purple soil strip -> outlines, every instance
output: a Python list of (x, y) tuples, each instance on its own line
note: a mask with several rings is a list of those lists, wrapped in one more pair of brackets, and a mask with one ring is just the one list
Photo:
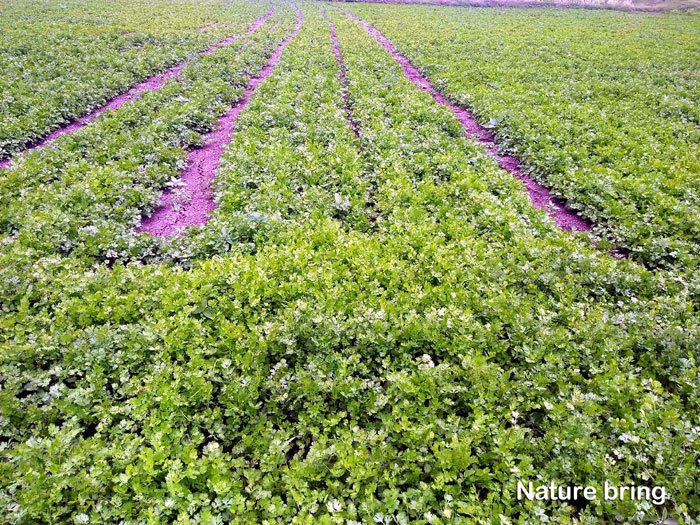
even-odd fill
[[(23, 151), (29, 151), (42, 147), (64, 135), (71, 133), (82, 128), (90, 123), (107, 110), (115, 110), (121, 107), (124, 103), (135, 100), (142, 93), (148, 91), (154, 91), (162, 87), (166, 80), (179, 74), (187, 62), (185, 61), (156, 76), (151, 77), (144, 81), (131, 87), (128, 91), (113, 98), (103, 106), (84, 116), (79, 118), (64, 126), (55, 130), (43, 138), (26, 147)], [(252, 33), (273, 14), (274, 6), (269, 11), (261, 18), (257, 20), (247, 28), (246, 34)], [(213, 45), (206, 50), (199, 55), (206, 55), (218, 48), (233, 42), (239, 37), (236, 35), (225, 39)], [(8, 158), (0, 161), (0, 169), (7, 167), (13, 158)]]
[(200, 27), (198, 31), (201, 32), (203, 32), (213, 28), (220, 25), (221, 23), (219, 22), (217, 22), (206, 26)]
[[(148, 78), (147, 80), (132, 87), (128, 91), (113, 98), (105, 105), (84, 116), (77, 119), (65, 126), (55, 130), (43, 138), (26, 147), (24, 151), (30, 151), (42, 147), (64, 135), (71, 133), (82, 128), (87, 125), (104, 112), (111, 109), (117, 109), (127, 102), (136, 99), (141, 92), (158, 90), (164, 83), (167, 79), (177, 75), (184, 66), (184, 62), (167, 70), (160, 75)], [(11, 163), (11, 157), (0, 162), (0, 169), (4, 168)]]
[(163, 237), (167, 240), (180, 234), (186, 227), (202, 225), (210, 219), (210, 213), (216, 208), (210, 184), (215, 179), (221, 156), (226, 146), (230, 141), (238, 115), (247, 105), (256, 89), (272, 72), (286, 46), (299, 31), (302, 25), (302, 16), (298, 8), (294, 5), (297, 15), (297, 22), (290, 36), (281, 42), (257, 76), (249, 78), (248, 85), (243, 95), (229, 111), (220, 118), (215, 129), (204, 136), (204, 146), (190, 152), (186, 167), (181, 176), (179, 189), (165, 191), (159, 199), (163, 204), (157, 208), (151, 216), (143, 219), (135, 232), (145, 232)]
[(330, 29), (330, 33), (333, 52), (338, 66), (341, 85), (342, 97), (347, 118), (353, 130), (355, 137), (359, 138), (358, 126), (352, 115), (352, 111), (350, 106), (345, 68), (342, 59), (339, 40), (338, 40), (334, 23), (330, 19), (329, 20), (324, 10), (323, 15), (328, 21)]
[(560, 228), (567, 231), (587, 231), (592, 230), (592, 224), (568, 208), (546, 188), (536, 182), (521, 170), (519, 161), (514, 156), (498, 153), (498, 146), (492, 133), (478, 123), (471, 113), (459, 106), (449, 101), (435, 89), (428, 79), (424, 76), (410, 63), (408, 59), (399, 53), (388, 38), (377, 29), (345, 10), (346, 15), (355, 21), (361, 23), (365, 31), (376, 39), (393, 57), (402, 67), (406, 78), (422, 90), (431, 94), (435, 101), (450, 109), (464, 129), (467, 136), (479, 142), (497, 161), (500, 167), (508, 172), (523, 183), (535, 208), (544, 208)]
[[(274, 10), (274, 6), (272, 6), (268, 12), (261, 18), (255, 21), (246, 29), (245, 34), (250, 34), (257, 30), (261, 26), (266, 22), (269, 17), (273, 14)], [(231, 44), (233, 42), (238, 39), (239, 35), (234, 35), (223, 40), (215, 44), (206, 50), (201, 53), (201, 55), (207, 55), (211, 53), (220, 47)]]

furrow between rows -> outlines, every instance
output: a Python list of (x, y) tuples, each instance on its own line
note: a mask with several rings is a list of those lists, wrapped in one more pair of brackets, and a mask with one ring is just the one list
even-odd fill
[(161, 197), (162, 205), (157, 208), (151, 216), (143, 218), (141, 224), (136, 228), (136, 232), (145, 232), (169, 239), (180, 234), (187, 226), (198, 226), (207, 222), (212, 211), (216, 208), (210, 184), (214, 180), (222, 154), (230, 141), (238, 115), (248, 104), (252, 96), (260, 84), (271, 74), (287, 44), (295, 37), (301, 28), (303, 21), (300, 10), (294, 5), (297, 15), (297, 21), (290, 36), (280, 43), (260, 72), (255, 76), (250, 78), (244, 94), (218, 122), (214, 130), (204, 136), (204, 146), (194, 150), (189, 154), (186, 167), (181, 176), (182, 187), (177, 190), (166, 190)]
[(323, 15), (328, 21), (329, 25), (332, 48), (338, 66), (341, 85), (342, 97), (344, 105), (344, 109), (347, 115), (348, 122), (352, 128), (356, 138), (359, 138), (358, 126), (353, 117), (349, 99), (345, 68), (340, 50), (340, 44), (336, 32), (335, 24), (328, 18), (324, 10)]
[(345, 14), (353, 20), (361, 24), (364, 30), (389, 52), (402, 68), (407, 79), (423, 91), (430, 93), (435, 101), (449, 109), (454, 115), (462, 126), (467, 136), (481, 144), (491, 154), (501, 167), (523, 183), (535, 208), (544, 208), (560, 228), (567, 231), (592, 231), (592, 224), (584, 218), (568, 208), (546, 188), (535, 181), (523, 171), (518, 160), (511, 155), (503, 154), (498, 151), (498, 146), (492, 133), (478, 123), (469, 111), (449, 101), (435, 89), (431, 82), (414, 67), (406, 57), (399, 53), (390, 40), (376, 28), (345, 9)]
[[(147, 91), (154, 91), (160, 89), (168, 79), (177, 76), (187, 64), (186, 60), (159, 74), (151, 77), (140, 83), (135, 85), (125, 92), (113, 98), (101, 107), (84, 116), (79, 118), (68, 124), (53, 131), (43, 138), (27, 146), (22, 152), (30, 151), (44, 146), (67, 134), (77, 131), (89, 124), (107, 110), (116, 110), (127, 102), (132, 101), (140, 94)], [(223, 46), (231, 44), (238, 39), (240, 35), (233, 35), (212, 45), (198, 55), (204, 56)], [(245, 34), (250, 34), (259, 28), (274, 12), (274, 5), (263, 17), (256, 20), (246, 29)], [(0, 160), (0, 170), (10, 165), (12, 158)]]

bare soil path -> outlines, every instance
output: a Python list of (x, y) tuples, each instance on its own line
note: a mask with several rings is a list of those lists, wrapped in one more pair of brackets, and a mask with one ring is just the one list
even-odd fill
[(346, 112), (348, 121), (353, 130), (355, 137), (359, 137), (358, 126), (352, 115), (349, 98), (348, 91), (345, 68), (340, 50), (340, 44), (337, 37), (335, 25), (327, 16), (324, 10), (322, 15), (328, 20), (332, 47), (333, 52), (335, 56), (339, 71), (344, 108)]
[(451, 110), (464, 129), (466, 135), (481, 144), (491, 154), (501, 167), (523, 183), (535, 208), (544, 208), (560, 228), (567, 231), (588, 231), (592, 229), (592, 224), (574, 211), (569, 209), (546, 188), (535, 181), (523, 171), (518, 160), (513, 156), (500, 153), (494, 135), (487, 129), (478, 123), (471, 113), (465, 109), (449, 101), (433, 87), (430, 81), (415, 68), (406, 57), (400, 54), (388, 38), (373, 26), (357, 17), (348, 11), (344, 11), (346, 15), (353, 20), (361, 24), (366, 32), (374, 37), (378, 43), (384, 47), (401, 66), (407, 79), (420, 89), (431, 94), (435, 101)]
[[(162, 87), (167, 79), (178, 75), (188, 62), (184, 61), (159, 74), (151, 77), (140, 83), (133, 86), (127, 91), (114, 97), (101, 107), (84, 116), (77, 119), (70, 123), (55, 130), (43, 138), (27, 146), (23, 151), (30, 151), (44, 146), (54, 141), (60, 137), (78, 130), (89, 124), (107, 110), (116, 110), (127, 102), (135, 100), (143, 92), (157, 90)], [(233, 35), (215, 44), (198, 54), (206, 55), (223, 46), (231, 44), (238, 39), (239, 35)], [(245, 33), (249, 34), (258, 29), (274, 12), (274, 6), (262, 17), (256, 20), (246, 29)], [(11, 163), (12, 157), (0, 161), (0, 170), (6, 167)], [(211, 26), (205, 26), (202, 31)]]
[(297, 15), (297, 22), (291, 34), (281, 42), (257, 76), (251, 77), (243, 95), (229, 111), (220, 118), (215, 128), (204, 137), (204, 146), (190, 152), (186, 168), (181, 175), (181, 187), (176, 190), (166, 190), (160, 199), (163, 204), (156, 209), (150, 217), (143, 218), (142, 223), (136, 228), (136, 232), (146, 232), (170, 240), (181, 233), (186, 227), (202, 225), (208, 221), (211, 213), (216, 207), (210, 185), (216, 176), (222, 154), (230, 141), (238, 115), (248, 104), (257, 87), (269, 76), (278, 62), (282, 53), (287, 45), (301, 29), (303, 22), (300, 10), (294, 5)]

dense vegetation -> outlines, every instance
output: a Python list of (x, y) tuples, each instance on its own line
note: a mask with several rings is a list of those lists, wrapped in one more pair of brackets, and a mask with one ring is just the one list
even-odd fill
[(201, 137), (242, 93), (247, 81), (246, 72), (259, 70), (278, 43), (288, 32), (292, 22), (291, 9), (280, 8), (261, 31), (257, 31), (190, 63), (178, 78), (170, 81), (160, 90), (145, 93), (140, 99), (108, 113), (94, 124), (59, 139), (55, 147), (39, 149), (28, 154), (0, 179), (0, 231), (4, 239), (4, 253), (12, 254), (4, 268), (9, 271), (14, 265), (32, 264), (36, 259), (53, 254), (70, 254), (87, 264), (103, 258), (126, 258), (135, 252), (140, 256), (144, 254), (131, 229), (139, 223), (141, 214), (152, 206), (164, 185), (177, 178), (188, 146), (195, 146)]
[[(215, 181), (216, 210), (211, 221), (170, 244), (132, 230), (183, 166), (187, 151), (241, 95), (247, 76), (258, 71), (295, 22), (290, 5), (279, 2), (264, 28), (189, 64), (180, 77), (44, 148), (27, 154), (0, 179), (0, 523), (431, 523), (646, 522), (670, 515), (689, 524), (700, 511), (697, 488), (700, 429), (698, 296), (687, 267), (649, 270), (631, 260), (616, 261), (582, 235), (562, 233), (480, 146), (464, 138), (455, 117), (408, 81), (388, 53), (334, 5), (323, 5), (338, 33), (357, 138), (348, 122), (327, 21), (316, 3), (301, 3), (305, 23), (239, 119)], [(517, 481), (600, 486), (604, 483), (666, 486), (670, 497), (661, 507), (642, 502), (525, 502), (516, 500)]]
[(0, 160), (62, 125), (100, 106), (108, 99), (151, 75), (184, 60), (189, 56), (228, 36), (242, 32), (245, 27), (264, 13), (268, 5), (262, 2), (180, 2), (176, 10), (170, 9), (170, 2), (105, 2), (98, 0), (80, 1), (68, 0), (55, 3), (3, 1), (0, 23)]
[(532, 174), (598, 225), (599, 230), (651, 267), (682, 267), (696, 272), (700, 263), (700, 119), (698, 72), (700, 68), (700, 24), (697, 16), (681, 15), (652, 16), (594, 11), (501, 10), (453, 9), (447, 17), (442, 9), (426, 7), (382, 7), (353, 5), (352, 10), (378, 27), (450, 99), (473, 109), (483, 122), (492, 125), (502, 144), (527, 164)]

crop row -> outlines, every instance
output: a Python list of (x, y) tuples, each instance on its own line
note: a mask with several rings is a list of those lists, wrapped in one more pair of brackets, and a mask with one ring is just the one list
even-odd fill
[[(369, 226), (369, 213), (367, 209), (368, 182), (363, 178), (361, 158), (344, 114), (338, 108), (339, 79), (324, 31), (328, 27), (318, 21), (318, 10), (310, 9), (312, 29), (305, 32), (305, 37), (293, 45), (296, 51), (284, 54), (278, 71), (261, 84), (245, 113), (238, 119), (232, 141), (223, 157), (214, 185), (217, 208), (211, 221), (203, 231), (193, 232), (193, 237), (206, 242), (209, 255), (224, 251), (262, 230), (296, 228), (301, 224), (327, 217), (343, 221), (350, 226), (366, 230)], [(301, 53), (297, 49), (315, 38), (321, 38), (312, 51)], [(229, 233), (225, 238), (219, 237), (222, 232)]]
[(655, 16), (576, 11), (501, 11), (460, 9), (447, 16), (444, 11), (428, 7), (392, 7), (391, 16), (380, 6), (352, 6), (351, 10), (378, 27), (418, 67), (447, 98), (472, 109), (484, 124), (493, 128), (504, 149), (518, 155), (536, 179), (550, 187), (569, 204), (597, 224), (598, 230), (650, 267), (678, 267), (692, 271), (700, 259), (700, 198), (698, 178), (700, 152), (699, 115), (695, 102), (699, 95), (696, 74), (699, 63), (697, 17), (678, 15)]
[[(106, 114), (91, 125), (57, 140), (52, 146), (28, 154), (11, 170), (7, 170), (0, 179), (0, 234), (3, 240), (2, 256), (8, 258), (7, 271), (17, 271), (15, 264), (25, 264), (50, 254), (84, 257), (86, 262), (126, 255), (139, 243), (130, 232), (154, 203), (165, 184), (179, 176), (188, 147), (197, 145), (201, 137), (243, 92), (249, 73), (259, 70), (293, 24), (292, 8), (282, 5), (267, 22), (268, 27), (276, 24), (274, 31), (257, 31), (194, 61), (174, 80), (169, 81), (161, 88)], [(12, 255), (20, 253), (26, 257), (19, 259)]]
[[(265, 3), (237, 2), (227, 5), (211, 1), (204, 3), (181, 3), (176, 6), (167, 3), (143, 4), (124, 1), (106, 5), (102, 2), (68, 2), (33, 7), (31, 16), (22, 8), (4, 10), (0, 28), (0, 161), (58, 128), (102, 105), (109, 99), (157, 72), (182, 61), (227, 36), (241, 32), (255, 19), (263, 15), (270, 5)], [(221, 20), (227, 23), (202, 31), (198, 29), (213, 20)]]
[[(162, 203), (150, 217), (144, 219), (136, 231), (160, 236), (166, 239), (179, 236), (183, 230), (191, 226), (198, 226), (207, 222), (215, 205), (212, 197), (211, 184), (219, 168), (220, 160), (226, 146), (230, 142), (238, 116), (246, 107), (259, 86), (275, 68), (286, 47), (297, 35), (303, 24), (303, 20), (300, 10), (295, 6), (297, 21), (292, 31), (277, 47), (259, 72), (249, 77), (246, 89), (237, 101), (218, 121), (214, 129), (202, 138), (203, 146), (190, 152), (187, 159), (187, 168), (182, 172), (177, 188), (166, 189), (161, 198)], [(260, 19), (256, 24), (263, 24), (265, 19)]]
[[(478, 145), (466, 139), (452, 114), (404, 78), (403, 71), (362, 27), (334, 8), (326, 8), (336, 30), (357, 139), (349, 122), (328, 26), (315, 3), (302, 4), (305, 24), (239, 118), (214, 185), (218, 207), (211, 221), (166, 249), (195, 255), (187, 269), (174, 263), (124, 264), (128, 249), (111, 266), (100, 265), (78, 245), (58, 253), (4, 240), (0, 368), (0, 439), (9, 444), (0, 451), (0, 503), (15, 522), (96, 521), (275, 523), (466, 523), (489, 520), (579, 519), (590, 522), (658, 518), (665, 510), (686, 518), (700, 510), (696, 492), (698, 435), (698, 317), (688, 289), (671, 274), (648, 272), (631, 262), (612, 260), (581, 239), (563, 233), (531, 206), (521, 187)], [(646, 508), (634, 502), (595, 502), (583, 507), (516, 502), (515, 484), (520, 479), (600, 486), (603, 482), (666, 485), (670, 494), (664, 507)], [(216, 51), (222, 62), (245, 60), (241, 48)], [(35, 157), (49, 160), (73, 139)], [(154, 92), (118, 113), (161, 96)], [(92, 245), (96, 254), (110, 244)]]
[(455, 116), (471, 140), (475, 140), (480, 144), (491, 154), (501, 167), (524, 184), (533, 205), (537, 208), (545, 209), (557, 225), (567, 231), (587, 231), (591, 230), (591, 225), (552, 196), (548, 190), (523, 173), (518, 161), (513, 156), (501, 154), (498, 150), (498, 146), (492, 134), (487, 129), (480, 125), (468, 111), (444, 98), (420, 72), (402, 55), (398, 52), (391, 42), (374, 27), (346, 11), (347, 15), (354, 20), (361, 23), (367, 33), (373, 35), (378, 42), (384, 47), (401, 66), (405, 75), (411, 82), (422, 90), (430, 93), (435, 101), (449, 109)]

